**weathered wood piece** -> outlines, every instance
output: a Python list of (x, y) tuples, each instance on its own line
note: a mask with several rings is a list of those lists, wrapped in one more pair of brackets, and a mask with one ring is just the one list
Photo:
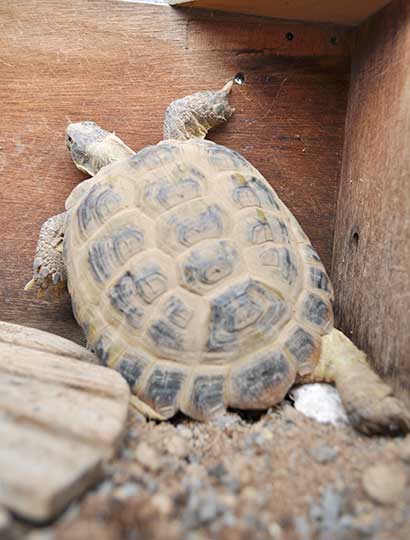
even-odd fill
[[(211, 134), (211, 139), (239, 151), (261, 171), (299, 220), (328, 269), (331, 261), (336, 197), (341, 159), (349, 73), (349, 32), (344, 27), (284, 22), (232, 14), (214, 14), (199, 10), (178, 10), (168, 7), (105, 0), (60, 2), (55, 0), (1, 3), (0, 113), (2, 122), (0, 137), (1, 206), (0, 217), (0, 312), (1, 319), (43, 329), (84, 344), (82, 331), (74, 321), (68, 296), (61, 299), (37, 299), (33, 293), (24, 293), (23, 288), (32, 275), (31, 269), (40, 226), (45, 219), (63, 210), (65, 198), (84, 176), (74, 166), (65, 146), (64, 131), (69, 121), (92, 119), (107, 129), (116, 131), (123, 140), (136, 150), (162, 139), (163, 112), (172, 100), (196, 91), (216, 88), (240, 71), (245, 75), (245, 84), (234, 88), (231, 99), (236, 112), (228, 123)], [(293, 31), (293, 41), (285, 36)]]
[[(67, 503), (100, 477), (102, 461), (112, 456), (121, 438), (127, 414), (129, 395), (128, 385), (115, 371), (79, 361), (90, 355), (86, 350), (81, 353), (80, 347), (50, 334), (50, 346), (45, 343), (46, 334), (32, 329), (22, 329), (18, 333), (14, 325), (0, 324), (0, 503), (26, 518), (40, 521), (50, 519), (64, 508)], [(18, 344), (9, 339), (13, 334), (18, 336)], [(28, 336), (26, 345), (22, 336)]]
[(242, 13), (303, 21), (315, 21), (354, 25), (359, 23), (387, 4), (390, 0), (331, 0), (291, 0), (237, 0), (168, 0), (170, 5), (201, 7), (237, 12)]
[(338, 207), (332, 272), (335, 288), (337, 324), (359, 347), (367, 352), (378, 372), (392, 383), (397, 393), (410, 403), (410, 216), (410, 3), (402, 1), (395, 1), (359, 28), (353, 57), (351, 86), (346, 128), (346, 139)]
[(53, 334), (28, 327), (0, 321), (0, 343), (5, 343), (37, 350), (44, 352), (48, 352), (80, 360), (91, 363), (98, 363), (97, 357), (85, 348), (67, 339), (62, 338)]

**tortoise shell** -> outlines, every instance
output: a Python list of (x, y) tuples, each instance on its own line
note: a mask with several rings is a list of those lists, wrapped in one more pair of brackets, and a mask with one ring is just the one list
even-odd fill
[(169, 418), (179, 410), (194, 418), (205, 419), (223, 407), (266, 408), (282, 400), (298, 374), (307, 375), (314, 369), (320, 354), (320, 337), (332, 328), (332, 288), (321, 261), (294, 217), (260, 173), (238, 153), (209, 141), (191, 140), (187, 141), (165, 141), (142, 150), (130, 158), (107, 166), (85, 184), (78, 186), (69, 198), (64, 250), (74, 314), (102, 363), (116, 369), (123, 375), (138, 398), (164, 418)]

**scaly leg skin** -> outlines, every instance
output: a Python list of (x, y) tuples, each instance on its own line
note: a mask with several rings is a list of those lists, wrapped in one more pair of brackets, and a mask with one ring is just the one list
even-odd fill
[(228, 100), (228, 96), (234, 81), (229, 81), (221, 90), (213, 91), (199, 92), (174, 101), (170, 104), (165, 113), (163, 133), (165, 139), (187, 140), (194, 138), (205, 138), (208, 130), (228, 120), (234, 111), (230, 106)]
[(383, 382), (368, 364), (365, 353), (361, 351), (340, 331), (333, 329), (330, 333), (322, 337), (322, 348), (321, 355), (318, 365), (312, 375), (303, 379), (307, 382), (334, 382), (338, 391), (350, 421), (354, 428), (363, 433), (368, 434), (392, 435), (410, 432), (410, 412), (402, 402), (393, 396), (391, 387)]
[(58, 295), (62, 294), (66, 287), (66, 269), (62, 253), (63, 236), (64, 224), (67, 212), (52, 217), (42, 224), (39, 236), (35, 257), (33, 264), (33, 279), (25, 286), (24, 290), (28, 290), (34, 287), (38, 288), (38, 293), (41, 298), (49, 290)]

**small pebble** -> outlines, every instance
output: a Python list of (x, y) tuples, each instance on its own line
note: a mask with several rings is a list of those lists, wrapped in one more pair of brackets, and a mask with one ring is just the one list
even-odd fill
[(171, 513), (173, 505), (170, 497), (166, 495), (158, 493), (153, 496), (151, 500), (152, 503), (159, 512), (164, 515), (168, 515)]
[(161, 465), (159, 455), (155, 449), (144, 442), (142, 442), (136, 447), (135, 454), (136, 459), (143, 465), (147, 468), (152, 471), (157, 471)]
[(208, 469), (208, 474), (213, 477), (220, 479), (227, 474), (227, 470), (223, 463), (218, 463)]
[(174, 435), (166, 439), (164, 444), (167, 449), (169, 453), (180, 458), (184, 458), (188, 456), (190, 449), (188, 442), (182, 437), (177, 435)]
[(186, 439), (191, 439), (192, 437), (192, 430), (185, 426), (181, 424), (177, 427), (178, 434), (185, 438)]
[(274, 522), (268, 525), (268, 529), (270, 536), (273, 540), (281, 540), (283, 537), (283, 533), (282, 529), (278, 523)]
[(312, 458), (318, 463), (323, 464), (328, 463), (334, 461), (337, 457), (339, 453), (338, 448), (327, 445), (321, 445), (316, 447), (309, 449), (309, 453)]
[(127, 482), (115, 489), (113, 493), (114, 497), (119, 500), (126, 500), (136, 495), (140, 490), (139, 486), (134, 483), (128, 482)]
[(307, 416), (321, 423), (330, 423), (336, 425), (345, 425), (349, 423), (346, 412), (343, 406), (339, 395), (336, 389), (331, 385), (324, 383), (315, 383), (300, 386), (292, 389), (290, 393), (291, 397), (294, 401), (295, 408)]
[(374, 501), (385, 505), (393, 504), (402, 497), (407, 484), (406, 473), (406, 469), (399, 463), (391, 464), (378, 464), (370, 466), (365, 470), (362, 476), (362, 485), (367, 495)]

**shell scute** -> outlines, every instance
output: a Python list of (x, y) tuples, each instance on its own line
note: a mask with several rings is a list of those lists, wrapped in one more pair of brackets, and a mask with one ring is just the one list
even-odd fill
[(239, 223), (239, 233), (246, 243), (252, 245), (270, 242), (281, 244), (289, 243), (289, 233), (288, 228), (284, 220), (271, 212), (258, 209), (252, 209), (248, 211), (244, 211), (241, 221)]
[(197, 248), (193, 248), (186, 254), (185, 254), (180, 262), (182, 281), (182, 285), (194, 292), (199, 294), (205, 293), (212, 287), (221, 283), (221, 281), (240, 270), (239, 255), (234, 243), (227, 240), (210, 240), (201, 243)]
[(219, 238), (229, 232), (229, 219), (225, 211), (217, 202), (202, 199), (197, 201), (193, 201), (170, 211), (159, 219), (157, 223), (157, 236), (159, 245), (167, 252), (172, 253), (184, 250), (204, 240), (215, 238)]
[(276, 195), (273, 190), (268, 187), (262, 180), (253, 174), (232, 173), (220, 179), (221, 182), (226, 182), (226, 186), (235, 205), (240, 209), (250, 207), (259, 207), (264, 209), (276, 211), (280, 208)]
[(291, 356), (296, 364), (298, 373), (301, 375), (305, 375), (312, 372), (317, 362), (320, 352), (317, 336), (298, 325), (297, 325), (289, 332), (289, 336), (286, 340), (284, 346), (286, 350)]
[(128, 353), (121, 356), (117, 362), (115, 368), (125, 379), (129, 385), (132, 391), (136, 388), (145, 371), (150, 364), (149, 360), (145, 359), (143, 355), (139, 354), (132, 354)]
[(233, 367), (229, 380), (229, 404), (234, 407), (254, 409), (261, 409), (266, 408), (279, 401), (285, 396), (288, 390), (295, 380), (296, 375), (296, 371), (293, 365), (280, 350), (274, 349), (255, 354), (247, 359), (247, 361), (238, 366)]
[(158, 413), (165, 418), (172, 417), (178, 409), (179, 405), (179, 395), (186, 377), (187, 371), (176, 366), (175, 367), (166, 365), (162, 362), (158, 362), (154, 367), (142, 387), (137, 391), (138, 397), (148, 404)]
[(200, 371), (194, 374), (185, 403), (181, 403), (181, 408), (184, 413), (196, 419), (201, 420), (208, 418), (214, 415), (219, 411), (223, 410), (225, 405), (224, 400), (224, 391), (225, 375), (223, 372), (209, 373)]
[(206, 192), (206, 178), (204, 173), (198, 167), (179, 164), (168, 174), (155, 172), (155, 175), (149, 177), (145, 180), (144, 185), (142, 199), (142, 205), (145, 211), (149, 211), (153, 215), (157, 215), (185, 202), (205, 196)]
[(142, 250), (144, 245), (144, 232), (139, 228), (134, 225), (130, 224), (121, 229), (94, 240), (90, 244), (88, 250), (88, 264), (93, 275), (96, 281), (101, 283), (111, 277), (115, 270), (116, 270), (134, 255)]
[(105, 184), (101, 183), (94, 185), (90, 192), (83, 198), (76, 211), (78, 227), (81, 235), (85, 237), (89, 236), (102, 225), (121, 208), (127, 206), (123, 200), (120, 193), (112, 187)]
[(231, 287), (216, 297), (211, 302), (211, 316), (207, 349), (210, 353), (234, 351), (250, 347), (255, 341), (263, 343), (270, 338), (283, 320), (287, 311), (287, 307), (285, 303), (276, 293), (257, 281), (247, 280)]

